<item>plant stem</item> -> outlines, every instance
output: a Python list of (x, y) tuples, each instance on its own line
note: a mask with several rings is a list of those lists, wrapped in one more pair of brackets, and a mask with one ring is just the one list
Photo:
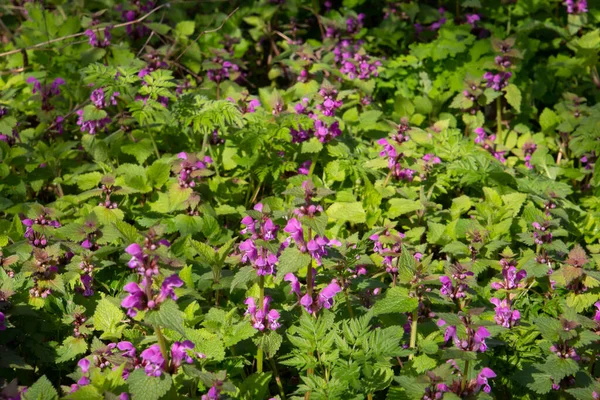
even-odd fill
[[(256, 357), (257, 365), (257, 372), (262, 374), (263, 370), (263, 351), (262, 347), (259, 346)], [(259, 278), (259, 289), (260, 289), (258, 306), (261, 310), (264, 300), (264, 276), (261, 275)]]
[(284, 390), (278, 371), (276, 364), (276, 363), (273, 358), (270, 358), (271, 365), (273, 370), (276, 381), (277, 384), (280, 392), (281, 399), (284, 400), (286, 399)]
[(319, 158), (320, 152), (317, 152), (313, 157), (309, 171), (309, 172), (308, 176), (312, 176), (317, 162)]
[(387, 185), (392, 174), (392, 170), (390, 169), (387, 175), (383, 184), (384, 189)]
[(496, 99), (497, 117), (497, 137), (498, 143), (503, 145), (504, 144), (502, 128), (502, 101), (501, 96)]
[(370, 393), (368, 394), (367, 395), (367, 399), (369, 400), (373, 400), (373, 395), (374, 394)]
[(146, 129), (150, 137), (153, 147), (157, 159), (160, 159), (160, 154), (156, 143), (153, 134), (147, 126), (146, 125)]
[[(416, 346), (417, 335), (418, 313), (418, 309), (413, 311), (412, 316), (411, 329), (410, 344), (410, 348), (415, 350)], [(413, 358), (414, 354), (410, 354), (412, 355), (409, 355), (409, 359)]]
[(158, 342), (163, 358), (165, 360), (165, 364), (169, 369), (170, 367), (170, 363), (168, 355), (166, 341), (164, 336), (159, 326), (155, 325), (154, 326), (155, 334), (156, 334)]
[(464, 390), (466, 386), (467, 381), (469, 372), (469, 360), (466, 360), (465, 362), (465, 366), (461, 383), (461, 390)]
[(344, 294), (345, 296), (346, 302), (350, 317), (353, 318), (354, 318), (354, 316), (352, 308), (349, 300), (349, 296), (347, 290), (344, 290)]

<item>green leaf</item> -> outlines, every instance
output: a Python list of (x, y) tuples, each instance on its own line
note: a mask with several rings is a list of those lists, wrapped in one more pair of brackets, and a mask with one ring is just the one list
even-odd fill
[(57, 353), (59, 357), (56, 360), (57, 363), (60, 363), (74, 359), (78, 355), (86, 353), (88, 346), (84, 338), (67, 337), (63, 342), (63, 344), (57, 349)]
[(30, 387), (28, 389), (23, 396), (25, 400), (54, 400), (59, 398), (58, 394), (56, 390), (45, 375), (41, 377)]
[(94, 328), (103, 332), (100, 338), (105, 339), (120, 339), (123, 331), (126, 327), (126, 325), (119, 326), (125, 315), (118, 306), (117, 306), (108, 298), (104, 298), (99, 301), (93, 316)]
[(303, 253), (299, 251), (297, 247), (287, 247), (282, 253), (279, 257), (278, 265), (277, 269), (276, 282), (281, 282), (287, 273), (295, 273), (299, 270), (308, 266), (311, 261), (311, 257), (307, 253)]
[(544, 132), (549, 131), (553, 129), (560, 123), (560, 119), (556, 113), (552, 110), (546, 107), (541, 114), (539, 118), (539, 122), (541, 127)]
[(505, 93), (505, 97), (508, 103), (514, 108), (517, 113), (520, 113), (521, 109), (521, 103), (522, 97), (520, 89), (514, 84), (510, 84), (504, 89)]
[(168, 393), (172, 385), (172, 381), (171, 376), (167, 374), (163, 374), (159, 377), (147, 376), (143, 368), (139, 369), (135, 369), (129, 376), (127, 381), (129, 388), (129, 392), (132, 396), (132, 400), (158, 400)]
[(91, 172), (89, 173), (80, 175), (75, 177), (74, 180), (77, 184), (79, 189), (84, 190), (88, 190), (93, 188), (97, 188), (101, 180), (103, 175), (98, 172)]
[(310, 140), (302, 143), (301, 148), (301, 153), (318, 153), (322, 150), (323, 146), (321, 142), (319, 142), (319, 140), (315, 138), (311, 138)]
[(244, 266), (237, 272), (232, 281), (230, 290), (232, 291), (239, 287), (245, 287), (247, 283), (256, 279), (257, 277), (256, 270), (251, 266)]
[(424, 354), (414, 357), (413, 366), (418, 373), (422, 373), (426, 371), (434, 369), (437, 365), (437, 364), (436, 360)]
[(398, 217), (401, 215), (424, 209), (423, 204), (419, 201), (399, 198), (396, 198), (389, 200), (390, 207), (388, 211), (388, 218), (393, 219)]
[(366, 222), (366, 214), (361, 202), (336, 202), (331, 205), (327, 210), (327, 215), (331, 218), (340, 221), (347, 221), (353, 223), (362, 223)]
[[(85, 385), (87, 386), (80, 387), (76, 392), (70, 393), (66, 396), (66, 399), (73, 400), (102, 400), (106, 398), (104, 397), (95, 386), (91, 385)], [(106, 399), (111, 398), (107, 396)]]
[(175, 301), (169, 299), (161, 304), (158, 310), (154, 310), (148, 311), (145, 319), (148, 323), (173, 330), (185, 336), (183, 317), (183, 314), (180, 310)]
[(121, 146), (121, 150), (126, 154), (134, 156), (139, 164), (143, 164), (154, 152), (152, 141), (149, 139), (145, 138), (141, 140), (134, 143), (129, 144)]
[(545, 364), (538, 367), (543, 371), (551, 375), (555, 382), (558, 382), (567, 376), (574, 375), (579, 370), (579, 366), (575, 360), (571, 359), (564, 359), (552, 354), (548, 358)]
[(386, 292), (384, 297), (376, 302), (373, 310), (375, 315), (394, 313), (399, 313), (412, 312), (417, 308), (419, 303), (417, 298), (409, 297), (407, 288), (393, 287)]
[(266, 397), (271, 379), (271, 372), (267, 373), (255, 373), (245, 378), (239, 388), (240, 390), (240, 399), (247, 400), (263, 399)]
[(195, 24), (194, 21), (182, 21), (176, 24), (175, 31), (178, 33), (184, 36), (191, 36), (194, 32), (195, 28)]
[(261, 335), (256, 339), (254, 341), (256, 345), (260, 348), (262, 348), (265, 354), (269, 358), (274, 357), (281, 345), (283, 340), (282, 336), (276, 332), (272, 331), (268, 333)]
[(194, 351), (202, 353), (209, 359), (212, 359), (219, 362), (225, 358), (225, 350), (223, 342), (218, 336), (219, 335), (210, 332), (206, 329), (192, 329), (186, 328), (184, 336), (195, 344)]

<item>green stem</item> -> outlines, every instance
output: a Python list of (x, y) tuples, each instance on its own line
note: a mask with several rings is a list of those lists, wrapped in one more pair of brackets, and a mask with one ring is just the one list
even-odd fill
[(350, 303), (349, 296), (347, 290), (344, 290), (344, 294), (345, 296), (346, 302), (350, 317), (353, 318), (354, 318), (354, 316), (352, 308)]
[(273, 370), (277, 385), (279, 389), (280, 393), (281, 399), (284, 400), (286, 399), (284, 390), (278, 371), (276, 364), (276, 363), (273, 358), (270, 358), (271, 365)]
[[(411, 329), (410, 344), (410, 348), (415, 350), (416, 346), (417, 335), (418, 315), (418, 309), (413, 311), (412, 316)], [(409, 359), (413, 358), (414, 354), (410, 354), (412, 355), (409, 355)]]
[(159, 326), (155, 325), (154, 326), (155, 334), (156, 334), (158, 342), (163, 358), (165, 361), (165, 365), (169, 367), (170, 369), (170, 364), (168, 354), (166, 341), (164, 336)]
[[(257, 365), (257, 372), (262, 374), (263, 370), (263, 360), (264, 356), (263, 353), (263, 349), (259, 346), (256, 357)], [(258, 306), (261, 310), (262, 309), (264, 300), (264, 276), (260, 276), (259, 279), (259, 288), (260, 290)]]
[(504, 144), (502, 128), (502, 100), (501, 96), (496, 99), (497, 117), (497, 139), (498, 143), (502, 145)]
[(466, 360), (465, 362), (465, 366), (461, 383), (461, 390), (463, 390), (465, 389), (469, 373), (469, 360)]
[(368, 394), (367, 395), (367, 399), (369, 400), (373, 400), (373, 395), (374, 394), (370, 393)]
[(157, 159), (160, 159), (160, 154), (153, 134), (147, 126), (146, 129), (150, 137), (153, 147)]
[(308, 177), (312, 176), (317, 162), (319, 158), (320, 152), (317, 152), (313, 157), (309, 171)]

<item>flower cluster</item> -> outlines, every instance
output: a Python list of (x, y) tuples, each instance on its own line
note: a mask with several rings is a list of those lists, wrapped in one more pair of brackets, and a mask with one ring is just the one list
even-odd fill
[[(336, 294), (342, 291), (342, 289), (335, 279), (329, 284), (318, 292), (314, 291), (312, 296), (308, 293), (302, 295), (300, 282), (296, 276), (292, 272), (285, 275), (284, 280), (290, 282), (291, 286), (291, 290), (290, 293), (295, 293), (299, 299), (300, 303), (308, 313), (315, 314), (322, 308), (330, 309), (333, 305), (333, 300)], [(314, 277), (317, 271), (313, 269), (313, 288), (314, 286)]]
[(169, 298), (176, 300), (177, 298), (174, 292), (174, 288), (183, 286), (183, 282), (176, 273), (166, 278), (165, 278), (158, 293), (152, 289), (152, 277), (143, 277), (141, 284), (134, 282), (130, 282), (124, 286), (123, 290), (130, 294), (122, 300), (121, 306), (127, 309), (127, 314), (131, 317), (135, 317), (139, 311), (145, 311), (155, 309), (162, 303)]
[(112, 122), (111, 118), (107, 116), (99, 119), (93, 120), (85, 120), (84, 115), (84, 110), (82, 109), (75, 112), (78, 116), (77, 125), (79, 124), (81, 132), (86, 132), (92, 135), (94, 135), (99, 132), (103, 130), (107, 130), (107, 126)]
[(214, 162), (210, 156), (205, 156), (200, 160), (195, 154), (182, 152), (177, 155), (178, 160), (182, 160), (175, 165), (174, 172), (178, 174), (178, 182), (181, 188), (195, 187), (197, 183), (197, 179), (206, 175), (208, 166)]
[(230, 78), (230, 74), (233, 72), (239, 72), (240, 68), (237, 64), (227, 61), (220, 57), (215, 57), (211, 60), (213, 64), (220, 66), (215, 68), (211, 68), (207, 70), (207, 78), (215, 83), (219, 83)]
[[(465, 325), (466, 335), (462, 338), (458, 336), (457, 330), (457, 326), (448, 326), (445, 331), (444, 338), (444, 342), (448, 342), (451, 338), (456, 347), (464, 351), (483, 352), (487, 350), (485, 339), (492, 335), (490, 333), (485, 327), (481, 326), (475, 330), (469, 325)], [(443, 320), (439, 320), (437, 325), (441, 327), (447, 323)]]
[(484, 128), (479, 127), (474, 130), (474, 132), (476, 135), (474, 141), (491, 154), (498, 160), (503, 163), (507, 162), (504, 157), (505, 151), (497, 151), (495, 146), (493, 142), (494, 142), (497, 136), (493, 134), (489, 135), (485, 132)]
[(483, 78), (486, 82), (486, 87), (491, 88), (496, 91), (500, 91), (508, 85), (508, 81), (512, 76), (512, 72), (508, 71), (495, 73), (487, 71), (483, 76)]
[(534, 229), (533, 235), (534, 237), (534, 241), (537, 245), (541, 245), (547, 243), (552, 243), (552, 233), (549, 229), (551, 224), (550, 221), (544, 221), (540, 224), (539, 222), (533, 222), (532, 225)]
[(580, 14), (587, 13), (588, 11), (587, 0), (565, 0), (564, 3), (567, 8), (567, 12), (570, 14)]
[(159, 274), (158, 265), (158, 255), (151, 255), (161, 246), (169, 247), (170, 243), (166, 239), (157, 240), (154, 233), (150, 233), (144, 240), (144, 247), (143, 247), (136, 243), (129, 245), (125, 250), (128, 254), (132, 256), (128, 263), (129, 268), (134, 269), (140, 275), (144, 277), (151, 277)]
[[(122, 4), (117, 5), (116, 10), (121, 12), (121, 16), (124, 21), (129, 22), (135, 21), (152, 10), (155, 4), (155, 1), (149, 1), (137, 0), (132, 2), (133, 8), (134, 9), (124, 10)], [(126, 25), (126, 34), (134, 39), (147, 37), (150, 32), (150, 29), (142, 23)]]
[(42, 214), (38, 217), (33, 219), (24, 219), (20, 222), (27, 228), (25, 229), (24, 236), (32, 246), (42, 248), (47, 246), (48, 242), (46, 235), (42, 232), (38, 232), (34, 230), (33, 225), (39, 225), (43, 227), (59, 228), (61, 225), (57, 220), (53, 220), (46, 214)]
[(92, 47), (103, 48), (110, 46), (110, 41), (112, 37), (110, 32), (112, 28), (107, 26), (104, 30), (104, 36), (102, 40), (98, 40), (97, 32), (91, 29), (86, 29), (85, 34), (89, 39), (89, 43)]
[(90, 98), (91, 101), (98, 109), (102, 109), (111, 105), (116, 105), (117, 103), (116, 98), (121, 94), (118, 92), (113, 92), (108, 99), (106, 96), (103, 88), (98, 88), (91, 93)]
[(505, 299), (501, 300), (496, 298), (491, 298), (490, 301), (494, 306), (495, 316), (494, 318), (497, 324), (507, 328), (514, 326), (520, 319), (520, 312), (517, 310), (512, 310), (509, 300)]
[(374, 243), (373, 251), (379, 254), (383, 257), (382, 264), (385, 268), (387, 273), (391, 274), (394, 280), (395, 280), (398, 273), (398, 256), (400, 255), (402, 246), (402, 239), (406, 238), (404, 234), (399, 232), (394, 234), (390, 230), (386, 229), (382, 234), (373, 234), (368, 238), (376, 243)]
[(265, 296), (263, 300), (263, 304), (262, 308), (257, 307), (254, 297), (248, 297), (245, 301), (245, 303), (248, 307), (245, 315), (251, 316), (252, 326), (259, 331), (263, 331), (267, 328), (273, 331), (280, 327), (279, 321), (280, 315), (276, 309), (268, 309), (272, 299), (268, 296)]
[(244, 241), (239, 245), (239, 249), (242, 253), (242, 262), (251, 264), (256, 269), (257, 275), (261, 276), (274, 274), (274, 268), (278, 260), (278, 256), (262, 245), (258, 244), (258, 240), (271, 241), (276, 239), (279, 228), (263, 211), (263, 205), (260, 203), (254, 207), (254, 211), (258, 212), (260, 216), (256, 219), (249, 215), (243, 218), (241, 222), (245, 227), (241, 232), (243, 234), (251, 234), (250, 238)]
[(525, 164), (528, 169), (532, 169), (533, 167), (531, 164), (531, 158), (533, 154), (536, 150), (537, 149), (537, 145), (536, 144), (531, 142), (528, 142), (524, 144), (522, 148), (524, 155)]
[(49, 111), (53, 109), (53, 107), (50, 103), (50, 100), (52, 97), (60, 95), (60, 86), (66, 84), (65, 80), (61, 78), (57, 78), (50, 84), (46, 84), (42, 85), (35, 77), (29, 77), (26, 82), (34, 85), (33, 86), (32, 94), (38, 93), (41, 97), (42, 101), (42, 110)]
[(336, 246), (341, 246), (341, 242), (334, 239), (330, 240), (325, 236), (316, 235), (307, 242), (304, 240), (304, 232), (301, 223), (295, 218), (291, 218), (284, 229), (285, 232), (290, 234), (290, 236), (294, 241), (298, 249), (303, 253), (308, 252), (317, 263), (317, 265), (321, 265), (322, 261), (322, 257), (327, 255), (327, 247)]
[(462, 265), (457, 264), (452, 267), (452, 273), (450, 277), (444, 275), (439, 278), (442, 285), (439, 293), (452, 299), (458, 299), (466, 297), (466, 292), (469, 286), (468, 283), (468, 279), (474, 275), (474, 273), (465, 269)]

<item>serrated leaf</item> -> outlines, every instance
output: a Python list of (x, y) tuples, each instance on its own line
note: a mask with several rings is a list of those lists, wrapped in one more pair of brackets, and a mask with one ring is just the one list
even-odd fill
[(327, 215), (331, 218), (335, 220), (342, 221), (347, 221), (353, 223), (364, 223), (366, 220), (366, 214), (361, 202), (336, 202), (331, 205), (327, 210)]
[(419, 201), (406, 199), (396, 198), (390, 200), (389, 203), (390, 207), (387, 214), (389, 219), (393, 219), (398, 217), (401, 215), (413, 212), (424, 208), (422, 203)]
[(125, 315), (120, 308), (107, 298), (104, 298), (99, 301), (93, 316), (94, 328), (103, 332), (100, 338), (107, 339), (120, 339), (123, 331), (127, 327), (124, 325), (119, 326)]
[(58, 394), (56, 390), (45, 375), (41, 377), (30, 387), (28, 389), (23, 396), (25, 400), (55, 400), (59, 398)]
[(185, 336), (185, 332), (183, 319), (183, 315), (175, 301), (169, 299), (161, 304), (158, 310), (154, 310), (148, 311), (145, 319), (148, 323), (173, 330)]
[(239, 287), (245, 287), (247, 283), (256, 279), (257, 275), (256, 270), (251, 266), (244, 266), (236, 273), (231, 284), (231, 291)]
[(57, 349), (57, 353), (59, 357), (56, 360), (57, 363), (60, 363), (71, 360), (78, 356), (78, 355), (86, 353), (88, 346), (84, 338), (67, 337), (63, 342), (63, 344)]
[(279, 257), (278, 265), (277, 269), (276, 282), (281, 282), (287, 273), (295, 273), (302, 268), (307, 267), (311, 261), (311, 257), (307, 253), (303, 253), (299, 251), (297, 247), (286, 247)]
[(517, 113), (520, 113), (521, 109), (521, 103), (522, 97), (520, 89), (514, 84), (509, 84), (505, 89), (505, 97), (508, 103), (514, 108)]
[(402, 313), (414, 311), (418, 306), (418, 299), (413, 297), (408, 297), (408, 290), (398, 287), (392, 287), (386, 292), (384, 297), (376, 302), (373, 308), (374, 315), (393, 313)]
[(132, 396), (132, 400), (158, 400), (163, 396), (168, 393), (172, 385), (172, 381), (171, 376), (167, 374), (163, 374), (159, 377), (149, 376), (145, 374), (144, 368), (136, 369), (129, 375), (128, 382), (129, 392)]

